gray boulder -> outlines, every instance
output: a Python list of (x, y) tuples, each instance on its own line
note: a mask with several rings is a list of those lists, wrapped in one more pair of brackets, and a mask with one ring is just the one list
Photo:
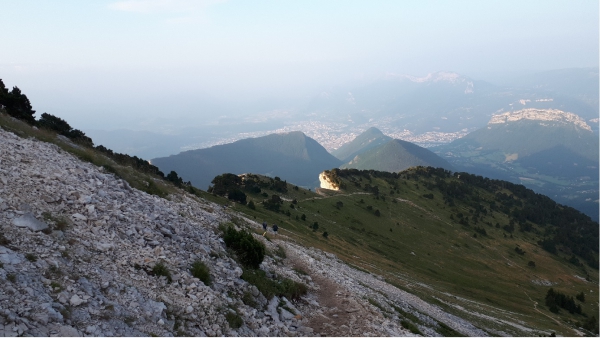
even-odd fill
[(19, 217), (13, 219), (12, 222), (14, 226), (21, 227), (26, 227), (33, 231), (40, 231), (48, 229), (48, 225), (45, 223), (36, 219), (32, 213), (28, 212)]

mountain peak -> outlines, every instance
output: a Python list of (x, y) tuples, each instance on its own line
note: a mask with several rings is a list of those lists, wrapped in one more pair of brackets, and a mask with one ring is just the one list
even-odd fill
[(285, 132), (277, 133), (274, 135), (289, 136), (299, 136), (306, 137), (306, 135), (301, 131), (291, 131), (289, 132)]
[(368, 135), (384, 135), (378, 128), (374, 127), (371, 127), (361, 134)]
[(341, 166), (341, 168), (352, 168), (366, 170), (375, 170), (391, 172), (399, 172), (414, 166), (425, 166), (440, 167), (451, 170), (452, 166), (446, 161), (427, 149), (406, 141), (396, 139), (392, 139), (387, 142), (378, 146), (367, 149), (357, 154), (352, 160)]
[(518, 121), (521, 120), (543, 121), (550, 122), (559, 122), (567, 124), (573, 124), (582, 129), (592, 131), (591, 127), (580, 117), (576, 114), (555, 109), (543, 109), (529, 108), (512, 112), (508, 112), (500, 114), (494, 115), (488, 123), (489, 125), (494, 124), (499, 124)]
[(371, 127), (359, 135), (352, 141), (343, 145), (339, 148), (333, 151), (332, 154), (344, 162), (346, 162), (350, 160), (360, 152), (376, 147), (385, 143), (392, 139), (391, 137), (385, 135), (378, 129), (374, 127)]

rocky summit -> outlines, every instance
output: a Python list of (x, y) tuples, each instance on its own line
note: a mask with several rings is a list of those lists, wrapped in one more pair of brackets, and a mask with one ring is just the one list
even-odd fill
[[(258, 235), (271, 253), (281, 247), (287, 254), (284, 259), (268, 254), (260, 267), (269, 276), (281, 276), (308, 285), (308, 293), (295, 301), (280, 297), (265, 298), (256, 287), (241, 279), (242, 268), (231, 256), (219, 234), (218, 225), (232, 221), (260, 229), (260, 225), (218, 205), (182, 192), (163, 199), (132, 188), (124, 181), (96, 166), (79, 160), (55, 145), (32, 139), (23, 139), (0, 128), (0, 336), (222, 336), (316, 336), (325, 335), (348, 336), (406, 336), (415, 334), (402, 326), (392, 307), (419, 317), (418, 333), (434, 336), (439, 335), (434, 329), (441, 324), (464, 335), (488, 335), (471, 324), (386, 283), (381, 277), (354, 269), (329, 253), (295, 244), (278, 234), (271, 242)], [(201, 260), (209, 269), (212, 282), (209, 287), (190, 273), (190, 265)], [(158, 263), (170, 271), (168, 278), (152, 271)], [(231, 321), (232, 316), (241, 320), (236, 324)], [(250, 294), (253, 302), (246, 301)]]

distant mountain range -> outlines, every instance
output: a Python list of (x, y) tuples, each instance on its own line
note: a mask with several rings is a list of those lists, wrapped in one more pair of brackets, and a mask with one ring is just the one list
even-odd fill
[(292, 132), (283, 134), (272, 134), (267, 136), (240, 140), (233, 143), (189, 151), (167, 157), (153, 159), (151, 162), (166, 173), (174, 170), (186, 181), (191, 181), (193, 185), (206, 190), (214, 177), (224, 173), (240, 174), (245, 173), (252, 173), (270, 176), (278, 176), (296, 185), (312, 188), (318, 186), (318, 175), (324, 170), (338, 167), (342, 162), (326, 151), (319, 143), (300, 132)]
[(157, 158), (150, 161), (165, 173), (175, 170), (186, 181), (191, 181), (193, 185), (206, 190), (215, 176), (225, 173), (243, 174), (250, 173), (279, 177), (299, 186), (313, 188), (319, 185), (319, 172), (335, 168), (350, 168), (398, 172), (415, 166), (431, 166), (453, 169), (449, 163), (431, 151), (406, 141), (392, 139), (375, 128), (370, 128), (350, 142), (336, 151), (337, 158), (327, 152), (319, 143), (300, 132), (293, 132), (240, 140), (232, 143), (208, 148), (189, 151), (167, 157)]
[[(375, 126), (390, 136), (426, 146), (448, 142), (486, 125), (494, 114), (504, 113), (526, 108), (545, 109), (557, 109), (577, 113), (597, 134), (599, 123), (598, 68), (575, 68), (549, 71), (525, 75), (506, 80), (502, 83), (494, 84), (451, 72), (434, 72), (421, 77), (406, 75), (389, 74), (357, 85), (322, 88), (306, 99), (288, 101), (280, 99), (266, 100), (259, 106), (244, 106), (239, 116), (230, 111), (222, 111), (213, 105), (204, 105), (197, 107), (203, 111), (214, 111), (226, 117), (216, 119), (209, 124), (192, 123), (188, 120), (175, 121), (170, 115), (153, 120), (155, 133), (140, 133), (129, 130), (115, 130), (108, 132), (93, 130), (83, 130), (98, 144), (102, 144), (116, 151), (145, 158), (161, 157), (187, 150), (201, 148), (233, 141), (243, 137), (260, 136), (285, 130), (301, 130), (330, 150), (340, 145), (327, 143), (332, 138), (345, 136)], [(149, 128), (147, 123), (137, 128)]]
[(460, 171), (464, 171), (492, 178), (502, 179), (522, 184), (557, 201), (574, 207), (584, 212), (594, 219), (598, 220), (599, 150), (599, 139), (588, 124), (577, 115), (558, 110), (540, 109), (526, 109), (493, 116), (486, 127), (477, 130), (449, 144), (431, 149), (446, 159)]
[(388, 75), (384, 78), (361, 86), (333, 89), (324, 91), (314, 98), (301, 112), (314, 114), (325, 120), (344, 121), (345, 123), (362, 124), (386, 118), (388, 128), (402, 128), (418, 133), (436, 130), (446, 132), (451, 132), (484, 124), (490, 113), (511, 101), (502, 95), (496, 95), (498, 88), (488, 83), (471, 79), (452, 72), (436, 72), (423, 77), (416, 77), (404, 75)]

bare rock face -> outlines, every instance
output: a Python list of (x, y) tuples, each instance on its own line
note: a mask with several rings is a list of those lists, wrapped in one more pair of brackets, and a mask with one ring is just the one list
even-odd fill
[(321, 188), (326, 189), (337, 191), (339, 191), (339, 187), (334, 183), (330, 181), (324, 172), (322, 172), (319, 176), (320, 186)]

